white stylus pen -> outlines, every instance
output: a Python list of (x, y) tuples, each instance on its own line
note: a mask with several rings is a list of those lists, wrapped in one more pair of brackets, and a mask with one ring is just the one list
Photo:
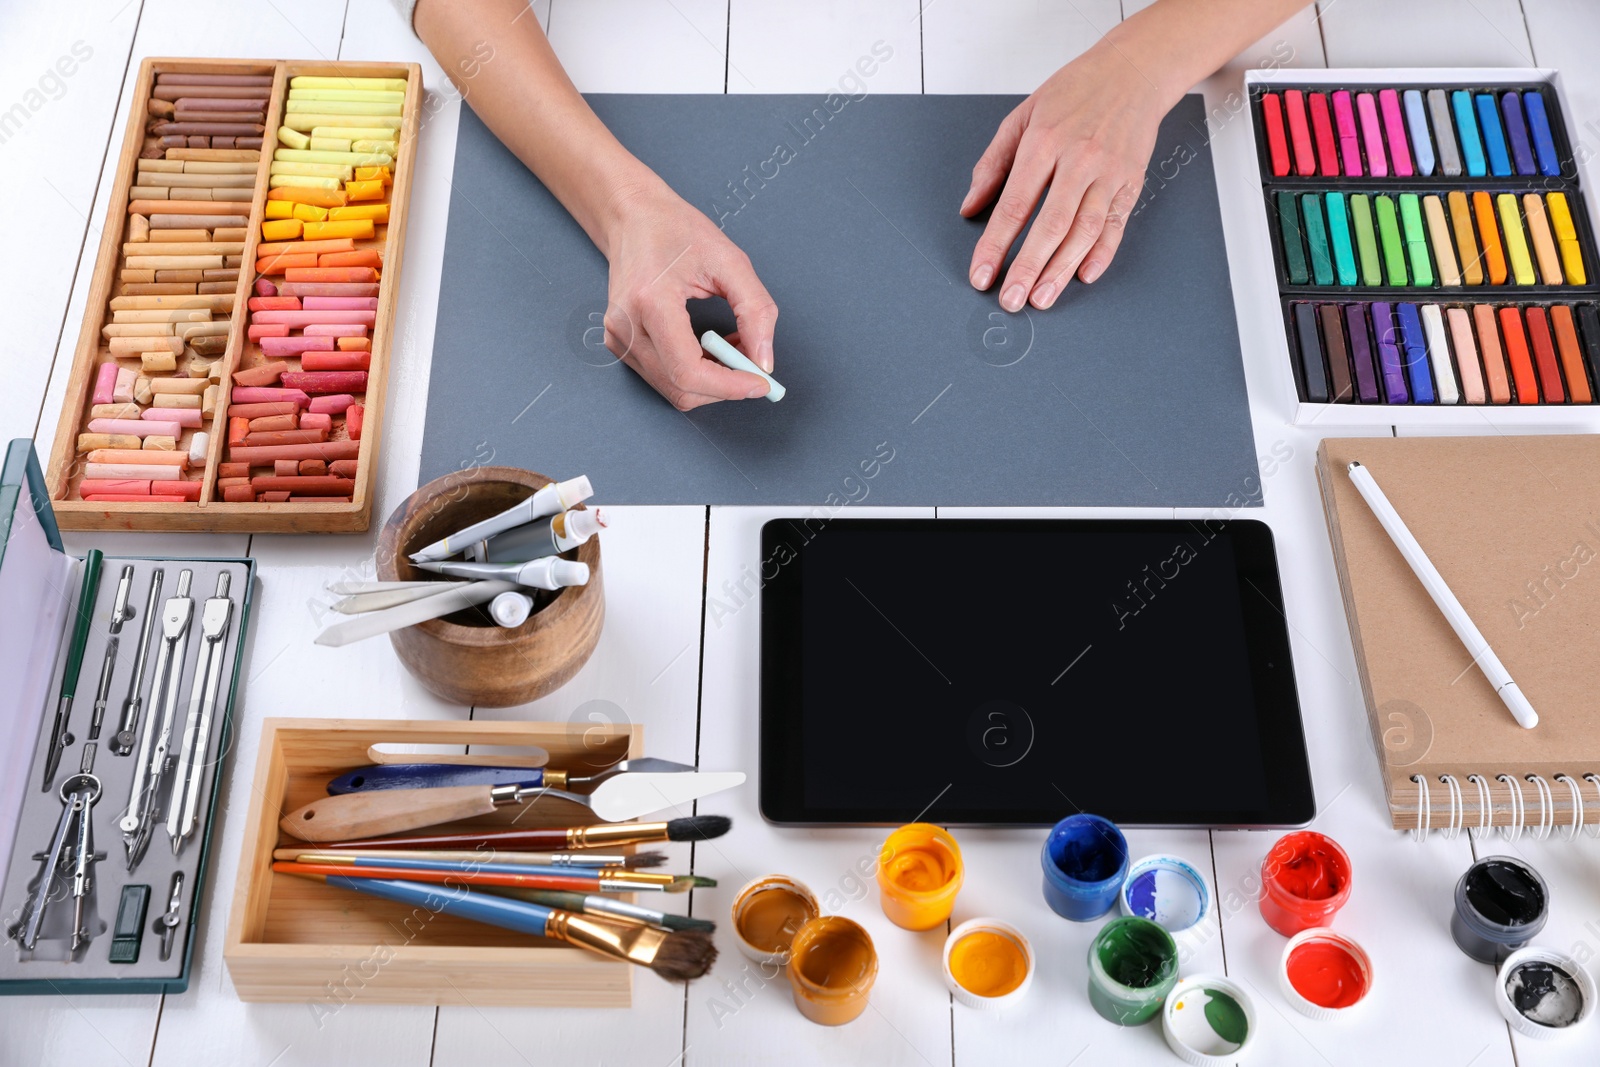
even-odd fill
[(1351, 462), (1348, 469), (1351, 480), (1448, 622), (1518, 723), (1530, 730), (1538, 724), (1538, 715), (1437, 570), (1384, 493), (1364, 466), (1358, 462)]

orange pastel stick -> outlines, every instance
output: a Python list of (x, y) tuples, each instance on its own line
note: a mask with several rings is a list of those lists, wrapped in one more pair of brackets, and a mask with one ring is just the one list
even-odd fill
[(319, 189), (299, 186), (281, 186), (268, 190), (267, 200), (283, 200), (327, 208), (344, 207), (348, 201), (343, 191)]
[(337, 267), (333, 268), (311, 267), (291, 268), (286, 272), (286, 280), (292, 282), (373, 282), (378, 280), (377, 270), (370, 267)]
[(1509, 403), (1511, 399), (1510, 388), (1504, 356), (1492, 307), (1486, 304), (1475, 304), (1472, 309), (1491, 402), (1501, 404)]
[(316, 254), (354, 251), (354, 240), (349, 237), (258, 244), (257, 255), (262, 258), (281, 253), (297, 254), (312, 253)]
[(337, 348), (342, 351), (351, 352), (361, 351), (370, 353), (370, 338), (341, 337), (336, 339)]
[(1473, 206), (1483, 247), (1484, 262), (1491, 284), (1505, 284), (1507, 277), (1507, 266), (1497, 224), (1493, 202), (1489, 194), (1481, 191), (1473, 193)]
[(1504, 336), (1507, 355), (1517, 396), (1517, 402), (1521, 404), (1535, 404), (1539, 402), (1538, 385), (1521, 316), (1515, 307), (1504, 307), (1499, 310), (1499, 318)]
[(256, 273), (264, 275), (281, 274), (291, 267), (316, 267), (318, 257), (314, 254), (293, 255), (289, 254), (284, 254), (263, 259), (259, 259), (256, 264)]
[(1593, 396), (1585, 368), (1571, 308), (1566, 305), (1557, 304), (1551, 307), (1549, 312), (1561, 361), (1565, 374), (1570, 398), (1573, 403), (1593, 403)]
[(225, 502), (255, 502), (255, 490), (249, 485), (227, 486), (223, 492)]
[(327, 253), (319, 256), (317, 265), (323, 267), (360, 266), (375, 268), (380, 268), (382, 263), (380, 254), (374, 250), (356, 250), (358, 251)]

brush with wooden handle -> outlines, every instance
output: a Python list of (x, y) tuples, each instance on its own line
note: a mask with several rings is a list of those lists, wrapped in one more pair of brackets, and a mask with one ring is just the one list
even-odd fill
[(685, 772), (681, 773), (628, 773), (606, 780), (588, 796), (548, 788), (487, 785), (388, 790), (343, 794), (310, 803), (280, 819), (280, 829), (297, 839), (320, 843), (391, 834), (486, 815), (503, 806), (553, 796), (587, 807), (606, 822), (618, 822), (682, 804), (744, 782), (743, 772)]
[(721, 815), (700, 815), (658, 822), (635, 822), (554, 828), (495, 830), (475, 830), (459, 833), (321, 842), (323, 849), (368, 851), (458, 849), (565, 849), (580, 850), (667, 841), (678, 842), (706, 841), (723, 836), (731, 829), (731, 819)]

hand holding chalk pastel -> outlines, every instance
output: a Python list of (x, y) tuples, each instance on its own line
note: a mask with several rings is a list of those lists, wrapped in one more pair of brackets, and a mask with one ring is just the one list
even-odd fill
[(769, 387), (766, 397), (769, 401), (778, 402), (786, 395), (785, 387), (714, 331), (706, 331), (700, 338), (701, 347), (714, 359), (731, 369), (754, 374), (764, 379)]

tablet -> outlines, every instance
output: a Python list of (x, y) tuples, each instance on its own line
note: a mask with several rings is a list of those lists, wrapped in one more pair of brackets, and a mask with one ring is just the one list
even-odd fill
[(1198, 827), (1285, 827), (1308, 823), (1315, 807), (1271, 531), (1261, 522), (1237, 520), (794, 519), (769, 521), (762, 529), (760, 806), (769, 822), (798, 825), (907, 823), (1048, 825), (1076, 811), (1091, 811), (1123, 824)]

